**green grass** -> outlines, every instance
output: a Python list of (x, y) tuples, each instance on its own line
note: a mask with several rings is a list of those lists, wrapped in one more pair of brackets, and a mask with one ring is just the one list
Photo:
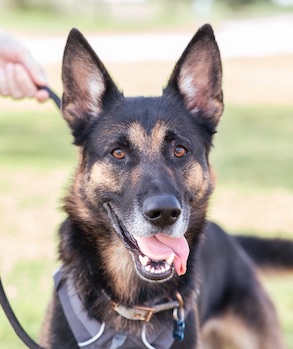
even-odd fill
[(293, 191), (293, 139), (292, 106), (278, 106), (235, 106), (231, 105), (226, 108), (219, 127), (218, 133), (215, 137), (215, 149), (212, 150), (211, 162), (215, 167), (219, 183), (226, 186), (234, 186), (240, 189), (272, 190), (275, 188), (282, 188), (291, 192)]
[[(25, 260), (19, 261), (13, 269), (8, 278), (2, 280), (7, 293), (14, 296), (9, 297), (12, 308), (16, 311), (18, 319), (28, 333), (34, 340), (38, 340), (38, 336), (40, 329), (52, 291), (52, 283), (50, 279), (54, 265), (51, 260), (41, 259), (35, 260)], [(18, 349), (27, 348), (17, 338), (6, 318), (4, 316), (3, 312), (0, 312), (0, 340), (1, 348), (10, 349)]]
[(74, 156), (74, 148), (71, 144), (72, 138), (66, 123), (58, 111), (49, 111), (45, 110), (41, 112), (37, 111), (22, 112), (6, 111), (1, 113), (0, 124), (0, 149), (1, 167), (15, 167), (34, 168), (42, 171), (45, 168), (52, 168), (72, 164)]
[(282, 329), (285, 337), (285, 342), (287, 345), (287, 349), (292, 349), (293, 347), (293, 296), (292, 298), (293, 290), (293, 275), (285, 275), (281, 276), (271, 275), (268, 274), (263, 278), (264, 284), (269, 293), (274, 300), (274, 303), (279, 315), (280, 320)]
[[(33, 338), (37, 339), (52, 287), (51, 274), (56, 266), (55, 260), (39, 257), (19, 260), (12, 247), (3, 246), (3, 242), (15, 237), (22, 241), (22, 231), (17, 231), (13, 221), (19, 213), (15, 211), (11, 221), (7, 222), (1, 210), (1, 200), (5, 197), (11, 201), (18, 200), (16, 208), (22, 215), (37, 210), (46, 210), (47, 194), (51, 188), (42, 193), (42, 188), (35, 188), (31, 195), (20, 186), (16, 187), (9, 177), (16, 172), (24, 176), (32, 177), (32, 186), (36, 178), (49, 178), (57, 168), (61, 169), (70, 174), (75, 166), (75, 153), (69, 129), (56, 110), (51, 111), (44, 108), (43, 112), (27, 110), (1, 111), (0, 126), (0, 169), (3, 179), (0, 184), (0, 215), (1, 227), (0, 264), (4, 263), (3, 256), (7, 251), (15, 257), (15, 261), (10, 270), (6, 271), (4, 280), (14, 308), (21, 322)], [(216, 139), (211, 161), (216, 169), (219, 186), (233, 188), (240, 191), (249, 190), (269, 193), (279, 189), (293, 193), (293, 139), (292, 106), (245, 106), (231, 105), (226, 108)], [(293, 338), (292, 334), (293, 322), (292, 310), (293, 278), (288, 276), (265, 277), (265, 285), (273, 297), (279, 311), (288, 349), (293, 348)], [(0, 347), (7, 349), (24, 349), (11, 329), (0, 311)], [(54, 238), (49, 232), (44, 238), (43, 244)], [(265, 234), (259, 230), (256, 234)], [(56, 207), (52, 207), (52, 213)]]

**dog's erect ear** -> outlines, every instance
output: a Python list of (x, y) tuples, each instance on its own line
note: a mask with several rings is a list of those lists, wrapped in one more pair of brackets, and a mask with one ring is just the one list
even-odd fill
[(64, 90), (63, 94), (62, 107), (63, 116), (73, 130), (73, 134), (78, 133), (78, 130), (84, 129), (87, 123), (99, 114), (103, 108), (106, 96), (112, 98), (113, 102), (121, 95), (104, 66), (82, 34), (76, 29), (72, 29), (68, 37), (63, 58), (62, 77)]
[(167, 94), (170, 90), (180, 93), (188, 110), (192, 113), (201, 111), (203, 115), (209, 117), (215, 128), (223, 111), (222, 76), (222, 71), (220, 53), (211, 26), (207, 24), (199, 29), (181, 56), (174, 69), (165, 91)]

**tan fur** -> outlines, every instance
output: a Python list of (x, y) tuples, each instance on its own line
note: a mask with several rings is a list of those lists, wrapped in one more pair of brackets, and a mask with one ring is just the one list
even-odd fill
[(134, 123), (130, 125), (128, 132), (130, 142), (134, 145), (136, 146), (139, 151), (144, 152), (147, 144), (147, 138), (148, 138), (145, 130), (138, 122), (134, 122)]
[(105, 248), (102, 248), (101, 251), (103, 258), (106, 263), (105, 267), (108, 273), (108, 276), (111, 281), (111, 285), (113, 285), (113, 289), (116, 294), (125, 299), (131, 298), (132, 292), (136, 292), (137, 290), (130, 286), (135, 284), (133, 280), (137, 278), (137, 274), (135, 273), (133, 261), (132, 260), (130, 254), (121, 240), (118, 236), (114, 236), (111, 241), (105, 241)]
[(84, 174), (83, 157), (83, 148), (78, 146), (77, 150), (78, 166), (69, 194), (65, 199), (65, 205), (69, 211), (74, 212), (75, 215), (85, 221), (90, 221), (91, 217), (91, 212), (87, 207), (81, 196), (80, 192), (82, 187), (83, 187), (82, 183), (82, 179)]
[(160, 153), (163, 143), (167, 128), (165, 124), (160, 121), (153, 129), (151, 134), (148, 136), (145, 130), (139, 123), (133, 123), (129, 128), (129, 133), (128, 131), (129, 138), (131, 143), (135, 145), (139, 151), (143, 154), (147, 153), (149, 157), (150, 156), (154, 156)]
[[(230, 313), (220, 318), (214, 318), (208, 321), (204, 326), (202, 330), (201, 339), (201, 345), (200, 349), (260, 349), (256, 335), (238, 318)], [(265, 349), (265, 346), (260, 348)]]
[(200, 189), (196, 195), (200, 198), (199, 199), (204, 196), (208, 189), (210, 182), (210, 178), (209, 173), (208, 171), (203, 169), (201, 165), (198, 163), (194, 162), (187, 172), (187, 177), (186, 181), (187, 185), (191, 192), (196, 192), (196, 190)]
[(98, 162), (93, 165), (88, 183), (87, 192), (89, 193), (89, 197), (96, 189), (102, 188), (103, 191), (108, 190), (117, 193), (121, 191), (124, 182), (117, 172), (113, 170), (111, 163), (103, 161), (104, 162)]
[(166, 136), (167, 126), (162, 122), (158, 122), (152, 131), (151, 138), (151, 149), (153, 153), (160, 153), (161, 151), (165, 136)]
[(65, 201), (66, 205), (71, 210), (69, 211), (74, 210), (74, 214), (78, 217), (80, 217), (83, 221), (87, 222), (91, 220), (91, 213), (89, 209), (87, 207), (80, 194), (80, 190), (82, 186), (81, 180), (82, 176), (82, 172), (78, 172), (76, 176), (73, 183), (69, 196), (67, 197)]
[(273, 333), (263, 333), (262, 329), (256, 328), (252, 328), (236, 315), (231, 312), (229, 312), (222, 316), (209, 320), (203, 327), (201, 333), (201, 342), (200, 349), (270, 349), (283, 348), (280, 339), (278, 332), (277, 334), (276, 325), (271, 327)]

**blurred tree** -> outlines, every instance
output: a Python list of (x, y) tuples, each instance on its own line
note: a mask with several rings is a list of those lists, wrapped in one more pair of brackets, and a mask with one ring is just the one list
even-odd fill
[(267, 0), (221, 0), (221, 3), (225, 4), (229, 7), (233, 9), (237, 9), (244, 6), (248, 6), (256, 3), (260, 3), (267, 2)]
[(37, 9), (46, 10), (54, 10), (55, 6), (54, 5), (54, 1), (52, 0), (4, 0), (7, 7), (9, 8), (21, 10)]
[(29, 5), (27, 1), (28, 0), (10, 0), (9, 5), (11, 7), (22, 9), (24, 9), (28, 7)]

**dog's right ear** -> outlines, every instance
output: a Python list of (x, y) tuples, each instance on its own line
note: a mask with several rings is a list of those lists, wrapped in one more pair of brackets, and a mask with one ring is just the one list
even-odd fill
[(200, 28), (188, 45), (175, 67), (164, 93), (173, 92), (182, 97), (186, 107), (196, 118), (200, 114), (204, 120), (208, 120), (210, 125), (215, 129), (223, 112), (222, 75), (221, 59), (219, 49), (215, 39), (213, 31), (210, 25), (206, 24)]
[(62, 101), (62, 108), (63, 116), (68, 123), (72, 130), (75, 140), (80, 136), (82, 132), (91, 121), (98, 116), (103, 109), (106, 97), (110, 97), (112, 102), (122, 97), (122, 95), (117, 88), (106, 69), (96, 54), (81, 33), (76, 29), (72, 29), (68, 37), (63, 57), (62, 78), (64, 91)]

